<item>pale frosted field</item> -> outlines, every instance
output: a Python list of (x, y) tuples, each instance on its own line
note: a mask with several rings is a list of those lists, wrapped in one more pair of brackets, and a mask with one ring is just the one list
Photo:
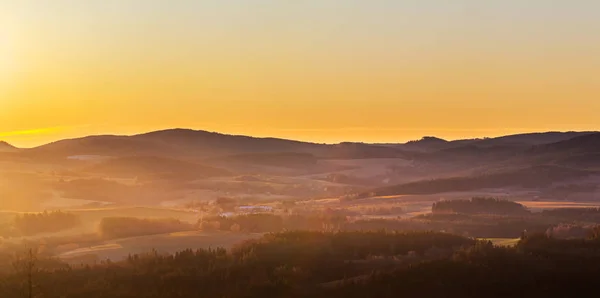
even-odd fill
[(131, 254), (135, 254), (146, 253), (155, 250), (160, 253), (174, 253), (186, 249), (204, 249), (221, 247), (225, 248), (229, 248), (245, 240), (258, 238), (262, 236), (262, 233), (207, 233), (199, 231), (189, 231), (166, 234), (142, 236), (105, 241), (104, 243), (87, 247), (79, 247), (59, 254), (58, 257), (68, 262), (76, 264), (80, 262), (85, 257), (100, 260), (109, 259), (113, 261), (125, 258)]
[(517, 245), (520, 240), (519, 238), (486, 238), (484, 239), (480, 239), (478, 240), (482, 240), (491, 241), (494, 245), (498, 246), (511, 247)]
[(541, 211), (547, 209), (570, 208), (600, 208), (600, 202), (580, 202), (558, 201), (518, 201), (518, 203), (522, 204), (528, 208), (533, 211)]

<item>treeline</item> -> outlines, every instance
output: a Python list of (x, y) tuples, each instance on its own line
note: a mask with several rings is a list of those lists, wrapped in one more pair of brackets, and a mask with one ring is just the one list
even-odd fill
[(227, 297), (231, 298), (272, 297), (329, 297), (373, 297), (377, 298), (400, 297), (587, 297), (596, 291), (596, 280), (600, 270), (600, 241), (593, 232), (588, 239), (574, 240), (560, 240), (541, 234), (526, 236), (514, 248), (496, 247), (489, 242), (483, 242), (448, 234), (427, 232), (394, 233), (376, 232), (346, 232), (334, 233), (312, 232), (289, 232), (268, 235), (259, 240), (247, 241), (229, 251), (222, 249), (194, 250), (190, 249), (171, 255), (162, 255), (155, 252), (131, 256), (121, 262), (109, 262), (83, 268), (72, 268), (39, 266), (35, 271), (24, 270), (20, 266), (12, 273), (1, 276), (0, 293), (5, 297), (22, 297), (28, 294), (26, 278), (30, 272), (34, 286), (32, 296), (85, 298), (106, 297)]
[(341, 215), (314, 214), (310, 215), (303, 214), (285, 215), (263, 214), (250, 214), (230, 217), (210, 217), (200, 220), (197, 225), (200, 230), (208, 232), (221, 231), (254, 233), (277, 232), (301, 230), (316, 231), (442, 231), (471, 237), (494, 238), (515, 238), (520, 236), (524, 230), (543, 233), (559, 223), (539, 217), (522, 217), (454, 214), (431, 214), (418, 216), (411, 219), (367, 219), (357, 220)]
[(53, 211), (49, 212), (45, 211), (41, 213), (26, 213), (15, 216), (13, 220), (3, 224), (0, 230), (0, 235), (6, 237), (30, 236), (45, 233), (53, 233), (74, 228), (80, 225), (81, 223), (80, 217), (72, 213), (57, 211)]
[[(409, 219), (360, 219), (360, 217), (349, 216), (347, 212), (333, 210), (327, 211), (284, 214), (261, 213), (232, 216), (211, 216), (203, 217), (194, 225), (171, 219), (107, 218), (102, 220), (99, 231), (103, 238), (115, 238), (159, 234), (192, 230), (199, 230), (210, 232), (269, 233), (299, 230), (314, 231), (441, 231), (470, 237), (491, 238), (517, 238), (525, 231), (532, 233), (546, 233), (564, 238), (582, 237), (583, 230), (600, 223), (600, 221), (586, 220), (586, 214), (596, 214), (592, 209), (570, 211), (565, 209), (540, 213), (530, 213), (521, 204), (495, 199), (475, 198), (471, 200), (446, 201), (435, 203), (431, 214), (420, 215)], [(573, 217), (558, 216), (564, 212)]]
[(595, 219), (596, 210), (571, 210), (567, 209), (551, 210), (540, 213), (530, 213), (522, 204), (495, 199), (475, 198), (471, 200), (446, 201), (435, 203), (432, 208), (434, 212), (407, 219), (361, 219), (341, 211), (283, 214), (253, 214), (228, 217), (206, 217), (198, 222), (198, 228), (205, 231), (258, 232), (278, 232), (290, 230), (333, 231), (375, 231), (379, 230), (394, 231), (442, 231), (470, 237), (495, 238), (517, 238), (525, 231), (532, 233), (553, 233), (558, 237), (577, 237), (582, 234), (573, 227), (566, 231), (564, 225), (589, 226), (600, 224), (600, 218)]
[(279, 232), (287, 230), (329, 231), (335, 231), (343, 229), (344, 224), (349, 221), (345, 216), (336, 214), (325, 214), (323, 213), (307, 214), (278, 215), (266, 213), (259, 213), (257, 214), (247, 214), (230, 217), (220, 216), (203, 218), (199, 220), (198, 225), (201, 230), (206, 231), (222, 231), (245, 232)]
[(432, 206), (432, 213), (448, 213), (471, 214), (485, 214), (508, 215), (525, 215), (529, 213), (526, 207), (518, 203), (510, 201), (494, 198), (475, 197), (469, 200), (453, 200), (436, 202)]
[(541, 215), (548, 217), (552, 217), (564, 220), (571, 221), (589, 221), (596, 222), (600, 223), (600, 208), (558, 208), (560, 209), (543, 210)]
[(549, 237), (563, 239), (584, 239), (589, 236), (593, 232), (593, 227), (575, 224), (560, 224), (550, 228), (546, 231), (546, 235)]
[(540, 218), (479, 215), (441, 214), (429, 214), (425, 215), (421, 215), (411, 219), (392, 220), (380, 219), (372, 219), (353, 221), (344, 225), (343, 230), (386, 230), (391, 231), (396, 230), (405, 231), (409, 230), (418, 231), (424, 231), (429, 230), (446, 232), (470, 237), (487, 238), (515, 238), (520, 236), (524, 230), (535, 233), (543, 233), (556, 224), (544, 220)]
[(186, 223), (176, 219), (171, 219), (167, 218), (163, 219), (151, 219), (127, 217), (108, 217), (102, 219), (97, 230), (102, 238), (109, 239), (149, 235), (169, 233), (196, 229), (194, 225)]
[[(155, 252), (141, 255), (132, 255), (122, 262), (106, 262), (102, 264), (79, 269), (71, 268), (42, 269), (32, 274), (35, 287), (34, 296), (53, 297), (164, 297), (295, 297), (329, 282), (366, 274), (377, 268), (395, 267), (414, 259), (438, 259), (450, 256), (457, 249), (475, 244), (474, 240), (448, 234), (426, 232), (420, 233), (353, 232), (347, 233), (294, 232), (268, 235), (259, 240), (244, 242), (230, 251), (222, 249), (187, 250), (171, 255), (162, 255)], [(0, 283), (0, 292), (9, 297), (19, 297), (23, 293), (27, 293), (27, 286), (23, 278), (28, 272), (18, 271), (12, 274), (3, 276), (4, 283)]]

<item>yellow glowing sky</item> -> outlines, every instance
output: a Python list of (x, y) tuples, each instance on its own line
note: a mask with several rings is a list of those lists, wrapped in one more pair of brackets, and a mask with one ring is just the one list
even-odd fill
[(61, 138), (98, 134), (128, 134), (166, 128), (181, 127), (260, 136), (273, 136), (323, 142), (351, 141), (396, 142), (430, 135), (448, 138), (476, 137), (545, 130), (600, 130), (600, 1), (508, 0), (504, 1), (444, 0), (308, 0), (304, 1), (252, 0), (161, 1), (157, 0), (0, 0), (0, 138), (20, 146), (33, 146)]

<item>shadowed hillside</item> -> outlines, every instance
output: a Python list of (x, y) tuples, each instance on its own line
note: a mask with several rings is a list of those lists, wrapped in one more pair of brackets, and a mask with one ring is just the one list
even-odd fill
[(214, 163), (222, 163), (245, 164), (263, 165), (281, 167), (302, 167), (316, 164), (318, 160), (314, 155), (305, 153), (281, 152), (283, 153), (255, 153), (234, 155), (208, 159), (207, 162)]
[(599, 172), (590, 171), (554, 166), (534, 166), (520, 169), (473, 176), (444, 178), (419, 181), (387, 187), (376, 189), (370, 192), (362, 193), (361, 198), (372, 195), (379, 196), (417, 194), (431, 194), (449, 192), (469, 191), (490, 188), (518, 187), (533, 188), (550, 186), (554, 183), (592, 176), (600, 174)]
[(168, 158), (147, 156), (136, 156), (132, 157), (124, 157), (112, 159), (86, 168), (86, 172), (101, 174), (109, 176), (130, 178), (137, 177), (168, 177), (171, 175), (178, 178), (182, 178), (186, 177), (193, 178), (203, 178), (221, 176), (228, 176), (232, 174), (226, 170)]
[(164, 155), (170, 155), (175, 151), (169, 144), (148, 140), (141, 140), (124, 136), (107, 136), (91, 136), (75, 139), (70, 139), (62, 140), (34, 148), (25, 150), (23, 154), (36, 159), (64, 159), (70, 156), (95, 155), (102, 156), (122, 156), (145, 155), (154, 155), (154, 153), (160, 153)]
[(428, 152), (432, 152), (444, 150), (452, 150), (462, 148), (499, 148), (526, 149), (533, 146), (548, 144), (570, 140), (570, 139), (596, 133), (594, 132), (541, 132), (539, 133), (531, 133), (510, 135), (492, 138), (472, 139), (462, 139), (449, 141), (439, 138), (431, 136), (425, 137), (419, 140), (410, 141), (404, 144), (385, 144), (385, 146), (414, 151)]
[(38, 158), (64, 158), (69, 156), (88, 155), (114, 156), (151, 155), (157, 156), (206, 158), (219, 156), (243, 154), (293, 152), (313, 154), (318, 157), (323, 158), (339, 159), (397, 157), (406, 156), (404, 152), (393, 148), (364, 144), (350, 144), (328, 145), (273, 138), (258, 138), (246, 136), (228, 135), (203, 131), (180, 129), (172, 129), (131, 136), (92, 136), (76, 139), (62, 140), (25, 151), (27, 155)]
[(565, 141), (570, 139), (595, 133), (596, 132), (542, 132), (538, 133), (531, 133), (511, 135), (493, 138), (489, 138), (478, 141), (476, 144), (480, 146), (512, 145), (526, 145), (531, 146), (548, 144)]
[(331, 145), (320, 156), (327, 159), (363, 159), (386, 158), (398, 158), (411, 159), (420, 155), (416, 153), (386, 146), (372, 145), (360, 143), (339, 143), (341, 144)]
[(531, 147), (527, 150), (521, 160), (527, 160), (539, 164), (553, 164), (581, 168), (596, 169), (600, 167), (600, 133), (595, 133), (577, 137), (564, 141)]
[(590, 153), (597, 153), (600, 149), (600, 133), (594, 133), (590, 134), (587, 134), (566, 140), (558, 142), (542, 145), (536, 146), (530, 149), (528, 153), (535, 154), (547, 154), (554, 153), (567, 154)]

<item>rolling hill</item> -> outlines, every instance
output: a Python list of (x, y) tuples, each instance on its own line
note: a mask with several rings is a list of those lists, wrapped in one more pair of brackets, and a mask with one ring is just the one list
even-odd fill
[(273, 138), (259, 138), (183, 129), (171, 129), (130, 136), (91, 136), (82, 138), (63, 140), (26, 150), (25, 154), (30, 157), (41, 158), (65, 158), (70, 156), (93, 155), (118, 157), (129, 156), (159, 156), (179, 158), (206, 158), (231, 155), (259, 153), (271, 153), (292, 152), (312, 154), (319, 158), (340, 159), (369, 158), (398, 157), (407, 155), (402, 150), (381, 146), (362, 144), (346, 144), (328, 145)]
[(232, 155), (207, 159), (206, 162), (213, 164), (236, 164), (240, 165), (244, 164), (251, 165), (260, 165), (280, 167), (289, 167), (291, 168), (313, 166), (319, 161), (314, 155), (306, 153), (282, 152), (280, 153), (252, 153)]
[(553, 143), (545, 144), (532, 147), (527, 153), (539, 155), (544, 154), (569, 154), (592, 153), (596, 153), (600, 151), (600, 133), (592, 133)]
[(468, 150), (470, 148), (484, 149), (489, 148), (508, 148), (513, 150), (526, 149), (532, 146), (536, 146), (555, 143), (569, 140), (573, 138), (580, 137), (596, 133), (597, 132), (541, 132), (539, 133), (529, 133), (510, 135), (492, 138), (470, 139), (462, 139), (450, 141), (431, 136), (424, 137), (420, 139), (401, 144), (383, 144), (386, 146), (406, 150), (432, 153), (432, 152), (448, 150), (455, 150), (459, 151), (463, 148)]
[(554, 183), (564, 182), (596, 175), (600, 175), (599, 171), (591, 171), (548, 165), (542, 166), (534, 166), (517, 169), (494, 172), (487, 174), (424, 180), (402, 184), (379, 188), (360, 194), (359, 197), (421, 194), (432, 194), (448, 192), (475, 191), (473, 190), (510, 187), (537, 188), (550, 186)]
[(190, 178), (195, 179), (224, 176), (228, 176), (232, 175), (229, 171), (217, 168), (169, 158), (150, 156), (132, 156), (130, 157), (121, 157), (108, 160), (85, 168), (84, 171), (90, 173), (100, 174), (112, 177), (116, 177), (131, 178), (135, 177), (176, 178), (180, 179), (185, 178)]
[(521, 145), (536, 146), (566, 141), (579, 137), (584, 137), (599, 132), (591, 132), (548, 132), (532, 133), (511, 135), (493, 138), (483, 139), (475, 144), (482, 146), (509, 145)]
[[(257, 138), (183, 129), (171, 129), (129, 136), (100, 135), (59, 141), (30, 149), (17, 149), (6, 143), (1, 143), (0, 159), (4, 165), (0, 172), (28, 172), (35, 175), (43, 184), (34, 188), (47, 192), (46, 199), (71, 199), (124, 203), (157, 204), (163, 201), (205, 199), (223, 195), (245, 197), (267, 197), (280, 196), (299, 198), (331, 197), (350, 193), (368, 195), (434, 194), (446, 192), (475, 191), (493, 188), (517, 188), (541, 191), (551, 190), (561, 183), (594, 183), (600, 172), (600, 133), (576, 132), (553, 132), (516, 135), (494, 138), (449, 141), (434, 137), (428, 137), (404, 144), (377, 144), (357, 143), (321, 144), (273, 138)], [(39, 192), (9, 193), (39, 203)], [(259, 177), (265, 181), (253, 181), (249, 177)], [(273, 182), (286, 180), (284, 184)]]

